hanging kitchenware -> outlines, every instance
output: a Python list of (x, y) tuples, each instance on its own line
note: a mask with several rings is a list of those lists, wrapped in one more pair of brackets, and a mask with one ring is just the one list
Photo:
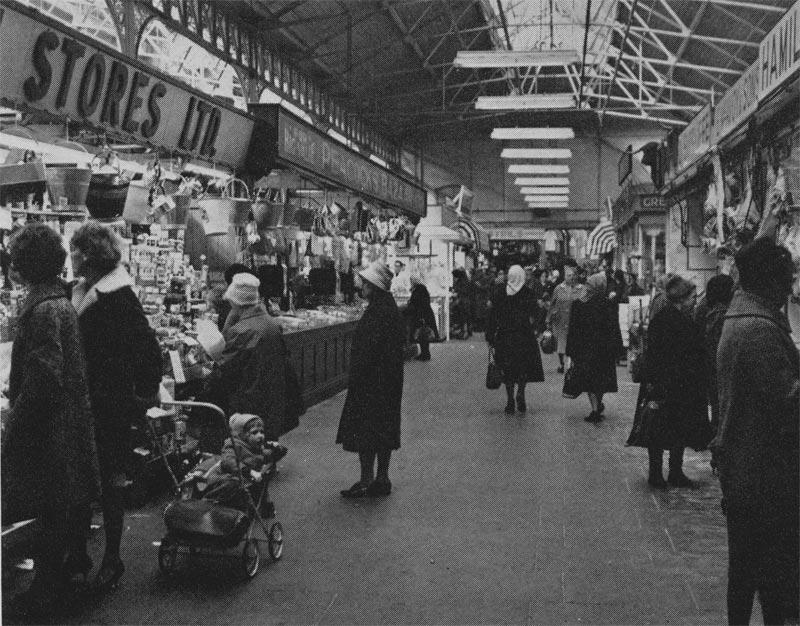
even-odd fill
[[(92, 172), (90, 167), (75, 163), (68, 164), (57, 164), (45, 165), (45, 171), (48, 193), (54, 210), (79, 211), (84, 210)], [(88, 151), (79, 143), (69, 141), (55, 140), (55, 144), (73, 146), (86, 153), (88, 158)]]
[[(114, 154), (108, 151), (104, 156), (96, 155), (92, 162), (92, 173), (86, 200), (86, 205), (92, 218), (99, 219), (114, 219), (121, 216), (125, 208), (127, 196), (130, 188), (131, 181), (130, 177), (122, 173), (118, 159), (114, 162)], [(106, 163), (101, 163), (99, 159), (104, 159)]]
[(279, 228), (284, 225), (284, 212), (286, 197), (286, 189), (275, 189), (263, 188), (256, 191), (255, 199), (252, 206), (253, 217), (255, 221), (260, 229), (270, 229)]

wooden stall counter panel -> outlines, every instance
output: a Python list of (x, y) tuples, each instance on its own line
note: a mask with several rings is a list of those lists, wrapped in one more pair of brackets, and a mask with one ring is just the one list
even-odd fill
[(289, 354), (289, 358), (295, 370), (303, 390), (303, 395), (306, 406), (312, 406), (346, 389), (349, 371), (352, 342), (357, 322), (353, 321), (316, 328), (312, 328), (285, 333), (284, 337)]

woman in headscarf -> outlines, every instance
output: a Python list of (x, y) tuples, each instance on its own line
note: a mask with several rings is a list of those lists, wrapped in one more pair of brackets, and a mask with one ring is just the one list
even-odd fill
[(591, 405), (591, 412), (584, 421), (595, 423), (602, 421), (604, 411), (603, 394), (617, 392), (616, 366), (618, 357), (622, 351), (622, 341), (618, 320), (616, 304), (607, 295), (607, 278), (605, 272), (598, 272), (587, 279), (585, 292), (573, 304), (571, 312), (566, 344), (566, 355), (573, 360), (581, 390), (587, 392)]
[(439, 336), (435, 317), (431, 306), (430, 295), (419, 272), (414, 271), (410, 276), (411, 296), (405, 312), (410, 330), (412, 341), (417, 341), (420, 345), (420, 355), (416, 358), (421, 361), (429, 361), (431, 357), (429, 345), (431, 340), (426, 329), (430, 329), (434, 340), (438, 340)]
[(516, 409), (521, 413), (526, 412), (525, 387), (528, 382), (543, 382), (544, 378), (541, 357), (535, 331), (535, 317), (537, 310), (537, 304), (533, 294), (525, 284), (526, 276), (522, 266), (514, 265), (509, 270), (507, 283), (504, 290), (497, 293), (490, 309), (486, 339), (495, 352), (495, 361), (503, 372), (507, 396), (506, 414), (513, 414), (515, 410), (515, 385), (516, 387)]

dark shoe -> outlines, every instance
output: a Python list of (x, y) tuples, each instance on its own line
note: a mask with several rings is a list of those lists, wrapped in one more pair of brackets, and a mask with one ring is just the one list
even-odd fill
[(648, 479), (648, 484), (655, 488), (662, 489), (666, 489), (667, 483), (663, 477), (660, 473), (656, 473), (650, 472)]
[(589, 423), (597, 423), (601, 422), (603, 418), (599, 412), (592, 411), (588, 416), (584, 418), (584, 422), (585, 421)]
[(505, 408), (505, 413), (508, 415), (513, 415), (515, 412), (515, 405), (513, 400), (509, 400)]
[(359, 481), (349, 488), (340, 492), (343, 497), (348, 498), (359, 498), (367, 496), (367, 489), (368, 485), (366, 485)]
[(392, 486), (390, 480), (374, 480), (366, 489), (366, 495), (369, 497), (373, 497), (386, 496), (390, 495)]
[(431, 359), (431, 355), (421, 355), (414, 358), (417, 360), (420, 361), (430, 361)]
[(79, 589), (85, 586), (88, 580), (88, 575), (93, 566), (92, 559), (85, 553), (76, 555), (70, 554), (65, 561), (62, 572), (65, 583), (74, 589)]
[(604, 412), (606, 407), (605, 406), (603, 402), (600, 402), (599, 404), (598, 413), (602, 415)]
[(667, 481), (669, 485), (676, 487), (689, 488), (693, 486), (693, 482), (682, 472), (673, 472), (669, 472)]
[(116, 559), (104, 560), (98, 573), (94, 580), (92, 587), (93, 592), (101, 595), (118, 588), (120, 579), (124, 573), (125, 567), (119, 557), (114, 558)]
[(562, 365), (557, 368), (557, 373), (562, 374), (565, 372), (565, 369), (563, 365)]
[(517, 409), (520, 413), (524, 413), (527, 409), (526, 402), (525, 398), (523, 397), (518, 396), (516, 400), (517, 405)]

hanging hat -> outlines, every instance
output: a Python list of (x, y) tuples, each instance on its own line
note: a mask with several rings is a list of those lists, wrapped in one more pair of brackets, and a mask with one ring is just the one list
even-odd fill
[(390, 291), (393, 275), (390, 269), (381, 261), (375, 261), (358, 273), (365, 280), (369, 282), (379, 289), (386, 291)]
[(230, 429), (234, 436), (240, 436), (247, 431), (250, 424), (254, 422), (259, 422), (263, 427), (263, 420), (258, 415), (252, 414), (236, 413), (230, 417), (229, 422)]
[(506, 293), (510, 296), (517, 294), (524, 285), (526, 280), (525, 270), (519, 265), (514, 265), (509, 269), (506, 287)]
[(242, 306), (255, 305), (259, 303), (260, 298), (259, 294), (260, 280), (253, 275), (248, 273), (238, 273), (233, 276), (231, 283), (224, 295), (224, 299), (235, 305)]

